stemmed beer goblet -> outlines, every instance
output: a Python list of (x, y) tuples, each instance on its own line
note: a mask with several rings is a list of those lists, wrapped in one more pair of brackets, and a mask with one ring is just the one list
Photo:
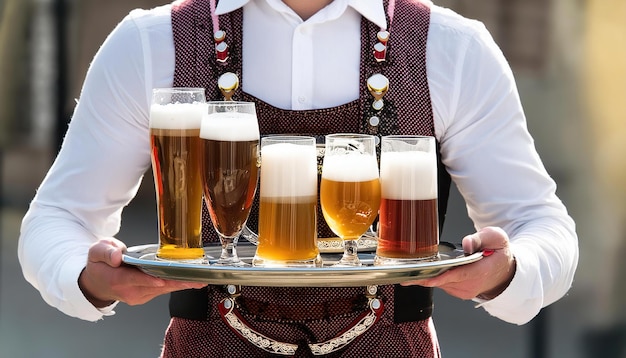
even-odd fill
[(320, 201), (323, 215), (331, 230), (343, 240), (344, 253), (341, 259), (334, 265), (343, 267), (360, 266), (357, 243), (359, 238), (366, 232), (378, 215), (381, 197), (381, 190), (376, 152), (375, 137), (370, 135), (340, 133), (325, 136), (325, 151), (323, 163), (320, 190)]
[(239, 259), (236, 248), (238, 239), (247, 221), (256, 191), (259, 172), (259, 142), (260, 136), (254, 103), (244, 102), (222, 101), (224, 102), (208, 102), (208, 112), (202, 121), (200, 136), (202, 140), (202, 159), (201, 168), (204, 197), (213, 225), (219, 236), (222, 248), (220, 257), (215, 264), (227, 266), (241, 266), (248, 265)]

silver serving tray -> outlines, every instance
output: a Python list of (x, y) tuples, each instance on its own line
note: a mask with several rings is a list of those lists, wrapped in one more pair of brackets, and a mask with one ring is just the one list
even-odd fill
[[(363, 265), (359, 267), (331, 267), (332, 264), (340, 259), (341, 254), (322, 254), (323, 267), (313, 268), (266, 268), (249, 266), (241, 267), (214, 266), (215, 258), (219, 256), (220, 248), (216, 246), (205, 247), (205, 251), (210, 263), (206, 264), (185, 263), (157, 260), (155, 255), (158, 245), (145, 245), (130, 247), (123, 256), (123, 263), (137, 267), (148, 274), (159, 277), (169, 279), (200, 282), (218, 285), (229, 285), (287, 287), (343, 287), (394, 284), (412, 280), (434, 277), (454, 267), (471, 263), (482, 259), (482, 252), (466, 255), (452, 244), (440, 243), (439, 248), (440, 260), (413, 264), (386, 266), (373, 266), (374, 252), (358, 253)], [(250, 263), (256, 251), (256, 246), (245, 243), (240, 243), (237, 250), (240, 258), (245, 262)]]

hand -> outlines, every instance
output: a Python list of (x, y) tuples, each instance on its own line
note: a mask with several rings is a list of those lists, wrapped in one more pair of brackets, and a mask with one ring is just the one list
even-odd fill
[(121, 301), (131, 305), (138, 305), (143, 304), (160, 295), (179, 290), (194, 288), (203, 288), (206, 284), (198, 283), (166, 280), (148, 275), (136, 268), (122, 265), (122, 255), (126, 247), (121, 241), (114, 239), (99, 240), (89, 248), (87, 265), (80, 275), (78, 281), (80, 289), (88, 300), (96, 307), (105, 307), (117, 301)]
[(484, 257), (476, 262), (451, 269), (436, 277), (432, 278), (405, 282), (401, 285), (419, 285), (427, 287), (439, 287), (449, 294), (462, 299), (471, 299), (477, 297), (484, 299), (490, 299), (494, 298), (504, 291), (514, 276), (516, 264), (509, 247), (509, 236), (499, 227), (486, 227), (473, 234), (463, 238), (462, 244), (465, 253), (470, 254), (481, 250), (485, 252)]

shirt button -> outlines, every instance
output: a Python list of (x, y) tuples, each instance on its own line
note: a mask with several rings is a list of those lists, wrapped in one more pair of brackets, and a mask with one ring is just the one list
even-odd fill
[(300, 103), (304, 103), (306, 101), (306, 97), (304, 96), (299, 96), (298, 98), (298, 102)]

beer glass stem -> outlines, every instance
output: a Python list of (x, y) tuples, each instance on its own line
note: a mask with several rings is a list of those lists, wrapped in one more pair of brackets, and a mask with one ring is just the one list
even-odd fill
[(246, 266), (247, 264), (239, 259), (236, 248), (238, 236), (232, 237), (227, 237), (220, 235), (220, 240), (222, 248), (220, 257), (214, 265), (227, 266)]
[(342, 258), (334, 266), (362, 266), (358, 256), (358, 251), (357, 240), (353, 239), (348, 239), (344, 240), (343, 239), (344, 251)]

